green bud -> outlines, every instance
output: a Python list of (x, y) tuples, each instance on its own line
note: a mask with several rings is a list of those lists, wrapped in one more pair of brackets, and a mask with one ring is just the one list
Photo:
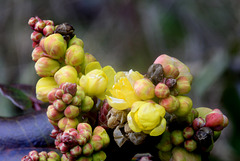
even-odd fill
[(104, 146), (105, 148), (110, 142), (110, 140), (109, 136), (104, 128), (100, 126), (99, 126), (95, 127), (95, 128), (93, 132), (93, 135), (98, 135), (102, 137)]
[(83, 155), (88, 156), (89, 156), (93, 153), (93, 149), (94, 150), (92, 145), (89, 143), (88, 143), (84, 145), (83, 148)]
[(98, 152), (97, 152), (92, 155), (93, 159), (93, 161), (104, 161), (107, 157), (106, 153), (104, 151), (100, 151)]
[(157, 145), (157, 148), (161, 151), (162, 151), (166, 152), (171, 150), (172, 148), (171, 137), (171, 133), (169, 131), (165, 131), (162, 135), (162, 137), (160, 141)]
[(179, 145), (184, 142), (183, 132), (179, 130), (175, 130), (171, 132), (171, 142), (175, 145)]
[(101, 136), (97, 135), (93, 135), (90, 141), (90, 142), (93, 147), (95, 151), (98, 151), (102, 149), (103, 147), (103, 138), (102, 140)]
[(69, 47), (66, 52), (65, 59), (65, 63), (69, 65), (76, 66), (77, 66), (83, 63), (85, 57), (84, 56), (84, 51), (82, 47), (77, 45), (73, 45)]
[(82, 47), (83, 49), (84, 45), (84, 42), (80, 39), (76, 37), (76, 34), (68, 43), (68, 45), (69, 47), (73, 45), (77, 45)]
[(94, 102), (91, 97), (87, 96), (86, 95), (82, 102), (81, 108), (82, 112), (89, 112), (92, 108), (94, 104)]
[(69, 107), (68, 105), (64, 111), (64, 115), (68, 118), (72, 119), (77, 117), (79, 115), (80, 111), (78, 107), (73, 105), (69, 105)]
[(77, 118), (72, 119), (65, 117), (63, 117), (63, 118), (59, 120), (58, 125), (59, 128), (63, 131), (64, 131), (70, 128), (76, 128), (78, 124), (79, 123)]

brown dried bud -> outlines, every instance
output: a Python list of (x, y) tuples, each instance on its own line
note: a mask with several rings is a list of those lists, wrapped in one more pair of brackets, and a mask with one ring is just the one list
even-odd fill
[(74, 29), (71, 25), (67, 23), (63, 23), (63, 24), (58, 25), (55, 30), (55, 33), (58, 33), (62, 35), (66, 41), (69, 41), (72, 37), (73, 39), (74, 33), (73, 35)]
[(152, 81), (154, 85), (156, 85), (163, 80), (164, 72), (163, 73), (163, 68), (161, 64), (152, 64), (148, 69), (146, 76), (148, 78)]

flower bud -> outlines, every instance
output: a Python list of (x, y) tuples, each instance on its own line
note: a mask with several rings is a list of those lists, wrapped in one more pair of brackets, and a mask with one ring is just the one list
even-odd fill
[(154, 85), (149, 79), (145, 78), (141, 79), (140, 79), (135, 82), (134, 86), (134, 90), (136, 95), (143, 100), (146, 100), (151, 99), (155, 96), (154, 93), (155, 86)]
[(65, 92), (63, 93), (68, 93), (72, 95), (73, 97), (76, 93), (77, 89), (77, 85), (78, 84), (74, 83), (64, 82), (66, 83), (62, 83), (60, 86), (60, 88)]
[(82, 102), (81, 108), (82, 112), (89, 112), (92, 108), (94, 104), (94, 102), (91, 97), (87, 96), (86, 95)]
[(47, 96), (49, 103), (52, 103), (57, 99), (55, 95), (57, 88), (52, 89), (50, 92), (48, 92)]
[(44, 27), (47, 25), (43, 22), (45, 21), (39, 20), (41, 21), (36, 22), (34, 29), (35, 31), (42, 32)]
[(208, 152), (212, 150), (214, 141), (213, 140), (213, 132), (211, 128), (207, 127), (203, 127), (201, 128), (195, 133), (194, 138), (197, 142), (199, 146), (200, 149), (205, 152)]
[(73, 97), (71, 104), (76, 106), (80, 106), (81, 104), (81, 96), (77, 96), (77, 95)]
[(147, 75), (146, 73), (147, 78), (148, 78), (152, 81), (154, 85), (156, 85), (163, 80), (164, 72), (163, 73), (163, 68), (161, 64), (153, 64), (148, 68)]
[(48, 118), (55, 121), (59, 120), (64, 116), (63, 113), (58, 112), (54, 107), (53, 105), (49, 105), (47, 110), (47, 114)]
[(65, 92), (61, 89), (56, 89), (55, 93), (55, 97), (58, 99), (61, 99), (64, 93)]
[(82, 146), (86, 144), (87, 142), (87, 138), (80, 134), (78, 134), (76, 138), (76, 140), (77, 140), (79, 145)]
[(48, 93), (53, 89), (58, 87), (58, 86), (53, 77), (43, 77), (45, 78), (40, 78), (37, 83), (36, 86), (36, 95), (37, 99), (38, 99), (44, 102), (48, 102)]
[(48, 55), (50, 57), (54, 59), (58, 59), (62, 58), (65, 54), (66, 50), (67, 47), (66, 42), (62, 36), (63, 35), (61, 35), (57, 33), (55, 34), (50, 35), (44, 39), (43, 43), (40, 42), (40, 45)]
[(163, 99), (160, 101), (160, 105), (163, 106), (168, 113), (172, 113), (178, 109), (180, 105), (179, 101), (175, 96), (169, 95), (168, 97)]
[(29, 156), (32, 160), (33, 161), (38, 161), (39, 160), (39, 156), (37, 151), (35, 150), (31, 151), (30, 151), (28, 155), (29, 155)]
[(39, 161), (47, 161), (48, 155), (48, 153), (44, 151), (43, 151), (39, 153)]
[(198, 117), (194, 119), (192, 125), (192, 126), (195, 131), (199, 129), (205, 125), (205, 121), (202, 117)]
[(34, 28), (34, 27), (38, 20), (34, 17), (31, 17), (28, 22), (28, 24), (33, 30)]
[(184, 147), (187, 151), (191, 152), (195, 150), (196, 150), (197, 146), (197, 142), (195, 140), (191, 139), (190, 140), (186, 140), (184, 143)]
[(174, 112), (175, 115), (181, 117), (186, 116), (190, 111), (191, 113), (192, 105), (192, 101), (189, 97), (185, 96), (177, 96), (176, 98), (178, 99), (180, 104), (178, 109)]
[(171, 132), (171, 140), (174, 145), (179, 145), (184, 142), (183, 132), (180, 130), (175, 130)]
[(86, 130), (83, 130), (83, 129), (79, 131), (79, 135), (81, 135), (87, 139), (88, 142), (91, 138), (92, 136), (92, 133)]
[(95, 128), (93, 132), (93, 135), (98, 135), (102, 138), (103, 142), (103, 147), (105, 147), (110, 143), (110, 139), (109, 136), (104, 128), (100, 126), (99, 126), (95, 127)]
[(45, 37), (46, 35), (46, 37), (54, 33), (55, 28), (53, 27), (55, 26), (50, 25), (46, 25), (43, 29), (43, 33)]
[(83, 49), (84, 45), (84, 42), (80, 39), (76, 37), (76, 34), (68, 43), (68, 45), (69, 47), (73, 45), (77, 45), (82, 47)]
[(189, 93), (191, 89), (191, 85), (190, 82), (187, 77), (182, 76), (178, 78), (177, 81), (175, 89), (176, 89), (179, 95), (181, 95)]
[(97, 152), (92, 155), (93, 159), (93, 161), (104, 161), (107, 157), (106, 153), (104, 151), (100, 151), (98, 152)]
[(32, 45), (32, 47), (35, 48), (39, 46), (39, 43), (38, 42), (34, 42), (33, 40)]
[(37, 60), (44, 56), (45, 53), (44, 52), (40, 46), (39, 46), (35, 48), (34, 49), (32, 52), (32, 60), (36, 62)]
[(95, 151), (98, 151), (102, 149), (104, 145), (103, 140), (101, 137), (102, 136), (97, 135), (93, 135), (90, 141), (90, 142), (93, 147)]
[(74, 97), (70, 94), (68, 93), (64, 93), (66, 94), (63, 94), (62, 99), (64, 103), (69, 104), (72, 102), (73, 98)]
[(32, 159), (27, 155), (26, 155), (20, 160), (23, 161), (32, 161)]
[(189, 139), (194, 135), (194, 131), (192, 127), (186, 127), (185, 129), (184, 127), (183, 133), (183, 137), (187, 139)]
[(76, 160), (79, 161), (93, 161), (92, 157), (91, 156), (87, 157), (85, 156), (82, 156)]
[(224, 115), (222, 113), (219, 109), (214, 109), (213, 111), (206, 115), (206, 119), (205, 117), (206, 122), (205, 126), (208, 127), (209, 127), (216, 131), (220, 131), (225, 127), (228, 125), (228, 118)]
[(75, 118), (79, 115), (80, 111), (78, 107), (73, 105), (71, 105), (67, 106), (68, 107), (64, 110), (64, 114), (67, 118), (71, 118), (71, 119)]
[(65, 59), (65, 63), (69, 65), (76, 66), (77, 66), (83, 63), (85, 57), (84, 56), (84, 51), (82, 47), (77, 45), (73, 45), (69, 47), (66, 52)]
[(53, 103), (53, 105), (56, 110), (60, 112), (64, 111), (66, 108), (66, 104), (60, 99), (56, 99)]
[(51, 158), (56, 160), (54, 161), (60, 161), (60, 157), (57, 152), (53, 151), (51, 151), (47, 153), (48, 155), (48, 159)]
[(44, 57), (40, 57), (42, 58), (39, 58), (37, 62), (35, 64), (35, 69), (37, 74), (41, 77), (47, 77), (54, 76), (54, 75), (60, 67), (60, 66), (59, 62), (50, 58)]
[(172, 148), (171, 137), (171, 133), (169, 131), (165, 131), (162, 135), (162, 137), (160, 141), (157, 145), (157, 148), (161, 151), (162, 151), (166, 152), (171, 150)]
[(52, 120), (48, 118), (48, 121), (54, 126), (58, 126), (58, 120)]
[(58, 125), (59, 128), (63, 131), (64, 131), (70, 128), (76, 128), (79, 122), (78, 122), (77, 118), (72, 119), (65, 117), (63, 117), (63, 118), (59, 120)]
[(70, 129), (66, 129), (64, 132), (68, 133), (73, 136), (76, 137), (77, 137), (78, 133), (78, 131), (74, 128), (68, 128)]
[(158, 83), (156, 87), (155, 88), (155, 95), (159, 98), (165, 98), (169, 96), (170, 95), (170, 91), (167, 85), (163, 83)]
[(96, 61), (96, 59), (92, 54), (86, 53), (84, 54), (85, 56), (83, 63), (81, 64), (82, 68), (81, 72), (86, 74), (85, 71), (86, 66), (90, 63)]
[(78, 132), (79, 131), (84, 130), (86, 130), (92, 134), (92, 128), (90, 124), (86, 123), (79, 123), (77, 127)]
[(66, 153), (69, 149), (67, 145), (65, 143), (61, 142), (58, 146), (58, 148), (61, 152), (62, 153)]
[(68, 132), (63, 132), (63, 135), (62, 133), (60, 140), (61, 138), (61, 142), (65, 143), (69, 148), (72, 147), (73, 147), (78, 144), (76, 139), (75, 136), (70, 135)]
[(174, 78), (174, 79), (178, 77), (179, 73), (179, 72), (178, 68), (171, 64), (168, 64), (163, 67), (164, 76), (167, 78)]
[(46, 25), (49, 25), (54, 26), (54, 22), (51, 20), (43, 20)]
[(33, 31), (31, 35), (31, 40), (38, 43), (38, 41), (39, 43), (43, 35), (42, 34), (42, 33), (35, 31)]
[(78, 97), (79, 95), (82, 101), (85, 97), (85, 95), (84, 88), (78, 85), (77, 84), (77, 89), (76, 94)]
[(90, 96), (96, 96), (101, 94), (106, 91), (108, 80), (107, 76), (102, 70), (96, 69), (91, 71), (85, 75), (83, 75), (80, 79), (80, 86), (84, 88), (85, 93)]
[(67, 65), (61, 68), (55, 73), (54, 78), (58, 85), (62, 85), (61, 84), (66, 82), (73, 83), (77, 83), (78, 79), (77, 72), (75, 68), (69, 65)]
[(82, 153), (83, 151), (83, 155), (88, 156), (89, 156), (93, 153), (93, 149), (94, 150), (92, 145), (89, 143), (88, 143), (84, 145), (82, 149), (83, 149)]
[(81, 155), (82, 151), (82, 148), (78, 145), (70, 149), (70, 153), (71, 155), (76, 157), (77, 156)]

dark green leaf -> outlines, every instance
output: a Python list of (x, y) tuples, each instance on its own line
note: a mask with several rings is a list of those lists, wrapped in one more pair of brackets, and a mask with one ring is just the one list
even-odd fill
[(11, 100), (12, 103), (21, 109), (24, 110), (29, 108), (32, 107), (32, 102), (30, 98), (22, 91), (19, 89), (12, 87), (8, 85), (6, 85), (0, 84), (0, 91), (2, 94), (4, 96), (10, 100)]

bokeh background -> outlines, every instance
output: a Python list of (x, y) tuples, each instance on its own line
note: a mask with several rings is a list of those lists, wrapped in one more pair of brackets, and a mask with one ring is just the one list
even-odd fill
[[(113, 1), (103, 0), (42, 0), (38, 1), (24, 0), (0, 0), (0, 84), (26, 84), (35, 85), (39, 77), (35, 74), (34, 67), (34, 63), (31, 59), (32, 46), (30, 38), (31, 30), (27, 23), (29, 18), (33, 16), (38, 16), (43, 19), (49, 19), (54, 20), (55, 24), (67, 22), (74, 26), (76, 35), (83, 40), (85, 45), (84, 49), (95, 56), (102, 66), (109, 65), (113, 66), (116, 71), (133, 69), (142, 73), (146, 72), (148, 68), (160, 54), (167, 54), (177, 58), (188, 65), (194, 77), (191, 91), (189, 95), (192, 99), (195, 107), (201, 107), (220, 108), (228, 117), (230, 121), (229, 125), (222, 133), (220, 139), (216, 142), (213, 150), (211, 154), (211, 160), (226, 161), (240, 160), (240, 130), (239, 126), (240, 120), (240, 21), (240, 4), (239, 0), (213, 0), (209, 1), (205, 0), (150, 0), (146, 1), (142, 0), (117, 0)], [(24, 112), (17, 108), (7, 99), (0, 95), (0, 116), (9, 117), (24, 114)]]

